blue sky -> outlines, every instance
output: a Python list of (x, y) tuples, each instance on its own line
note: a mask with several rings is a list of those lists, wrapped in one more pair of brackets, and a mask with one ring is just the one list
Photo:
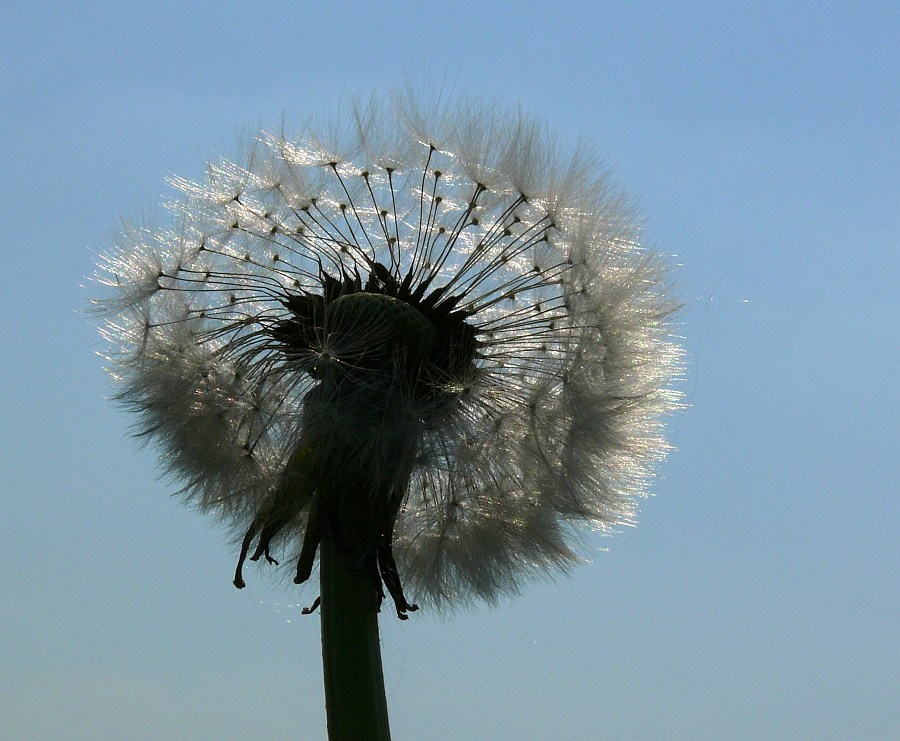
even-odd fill
[(900, 591), (898, 583), (898, 258), (900, 11), (895, 3), (533, 3), (200, 3), (5, 4), (0, 35), (0, 210), (0, 342), (0, 460), (5, 597), (0, 602), (0, 737), (14, 739), (317, 739), (325, 734), (317, 619), (296, 614), (310, 596), (256, 579), (241, 593), (230, 585), (235, 553), (224, 534), (171, 498), (172, 485), (157, 480), (154, 455), (127, 437), (129, 418), (115, 407), (95, 353), (102, 344), (81, 309), (95, 253), (109, 244), (120, 220), (154, 212), (170, 173), (199, 177), (206, 159), (233, 152), (242, 133), (410, 78), (520, 104), (561, 131), (592, 143), (615, 168), (618, 182), (639, 197), (649, 245), (674, 257), (689, 366), (683, 387), (691, 407), (671, 420), (672, 454), (634, 530), (587, 542), (593, 561), (555, 583), (537, 584), (519, 599), (444, 619), (419, 612), (409, 622), (382, 621), (386, 682), (395, 739), (883, 739), (900, 736)]

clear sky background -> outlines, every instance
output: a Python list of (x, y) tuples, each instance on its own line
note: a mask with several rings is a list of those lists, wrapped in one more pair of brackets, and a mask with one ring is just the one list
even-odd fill
[(898, 363), (900, 8), (896, 2), (443, 2), (202, 2), (0, 3), (0, 497), (0, 739), (321, 740), (325, 726), (317, 619), (297, 614), (313, 595), (271, 584), (253, 569), (243, 593), (230, 586), (236, 553), (223, 532), (169, 497), (173, 487), (156, 479), (155, 456), (127, 436), (130, 419), (110, 402), (95, 329), (82, 314), (94, 252), (108, 246), (120, 219), (152, 212), (171, 173), (199, 177), (208, 158), (233, 153), (241, 133), (412, 77), (516, 103), (605, 152), (621, 184), (640, 197), (649, 243), (676, 261), (689, 368), (682, 386), (691, 407), (671, 419), (672, 454), (635, 529), (588, 543), (593, 561), (557, 582), (537, 584), (519, 599), (443, 619), (421, 611), (402, 624), (385, 611), (382, 632), (389, 706), (396, 741), (595, 739), (900, 739), (900, 591), (898, 583)]

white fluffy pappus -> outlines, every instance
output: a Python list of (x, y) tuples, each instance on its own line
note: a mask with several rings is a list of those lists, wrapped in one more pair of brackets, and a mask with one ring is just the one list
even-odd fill
[(98, 277), (107, 288), (94, 305), (105, 318), (108, 364), (122, 402), (138, 415), (137, 430), (158, 445), (166, 471), (182, 482), (185, 500), (229, 522), (243, 540), (234, 584), (243, 587), (243, 561), (284, 552), (294, 560), (297, 583), (309, 578), (322, 537), (355, 554), (381, 596), (386, 586), (402, 618), (412, 608), (400, 585), (436, 608), (514, 593), (530, 578), (570, 566), (579, 526), (606, 529), (629, 522), (666, 448), (661, 418), (680, 402), (672, 383), (680, 368), (680, 351), (671, 334), (672, 302), (665, 262), (640, 247), (634, 213), (593, 159), (580, 152), (567, 157), (545, 130), (523, 114), (470, 103), (429, 111), (402, 97), (379, 97), (356, 108), (345, 128), (303, 131), (297, 138), (262, 132), (250, 147), (245, 164), (211, 164), (204, 182), (172, 181), (179, 192), (166, 228), (129, 229), (102, 259)]

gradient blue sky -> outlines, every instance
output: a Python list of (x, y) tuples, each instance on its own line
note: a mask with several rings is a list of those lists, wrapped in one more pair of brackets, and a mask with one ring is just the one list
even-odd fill
[(0, 605), (0, 739), (319, 739), (325, 736), (317, 619), (296, 614), (310, 596), (254, 579), (243, 593), (230, 586), (235, 554), (224, 534), (168, 497), (173, 487), (156, 479), (154, 455), (127, 437), (129, 419), (110, 402), (95, 330), (79, 311), (90, 293), (80, 286), (124, 217), (151, 212), (170, 173), (198, 177), (207, 158), (233, 153), (240, 133), (411, 77), (501, 97), (596, 145), (642, 204), (649, 243), (677, 261), (689, 368), (683, 387), (691, 407), (671, 420), (672, 454), (635, 529), (589, 544), (594, 560), (556, 583), (537, 584), (519, 599), (443, 620), (421, 611), (403, 625), (386, 613), (383, 628), (386, 680), (395, 739), (434, 741), (517, 739), (884, 739), (900, 737), (900, 590), (898, 586), (898, 228), (900, 5), (888, 2), (511, 3), (289, 3), (273, 1), (235, 3), (3, 3), (0, 36), (0, 348), (3, 593)]

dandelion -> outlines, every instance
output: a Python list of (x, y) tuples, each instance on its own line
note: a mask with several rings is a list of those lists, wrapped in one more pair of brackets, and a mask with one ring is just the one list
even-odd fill
[(516, 593), (528, 579), (571, 566), (580, 525), (605, 530), (630, 522), (655, 465), (666, 452), (660, 417), (678, 402), (670, 384), (680, 356), (671, 336), (666, 267), (640, 247), (633, 211), (594, 160), (579, 151), (567, 158), (546, 131), (523, 114), (464, 104), (441, 111), (398, 98), (356, 107), (349, 126), (306, 131), (297, 138), (262, 132), (243, 163), (211, 164), (204, 182), (172, 181), (178, 192), (166, 228), (133, 228), (103, 259), (100, 278), (109, 288), (96, 307), (106, 315), (107, 358), (121, 401), (138, 415), (137, 431), (158, 445), (166, 471), (182, 483), (185, 501), (230, 523), (240, 542), (233, 584), (243, 588), (245, 561), (287, 562), (297, 584), (311, 579), (319, 558), (324, 640), (332, 572), (355, 580), (356, 604), (339, 608), (374, 613), (388, 594), (401, 619), (420, 603), (439, 608)]

